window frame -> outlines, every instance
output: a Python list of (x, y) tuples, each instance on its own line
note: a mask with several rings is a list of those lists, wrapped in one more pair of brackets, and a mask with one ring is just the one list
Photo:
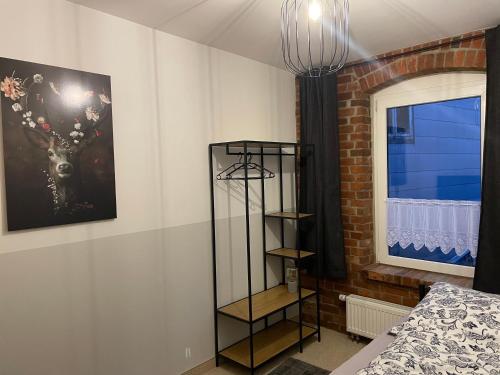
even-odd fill
[(419, 104), (471, 97), (481, 97), (481, 175), (482, 170), (484, 143), (484, 132), (486, 101), (486, 75), (483, 71), (475, 73), (444, 73), (416, 78), (395, 84), (376, 93), (371, 96), (371, 104), (373, 139), (372, 156), (373, 164), (374, 214), (374, 243), (377, 262), (384, 264), (469, 277), (474, 277), (474, 267), (463, 266), (394, 256), (389, 255), (386, 237), (387, 231), (387, 213), (386, 202), (388, 195), (388, 178), (387, 151), (388, 147), (387, 112), (388, 108)]

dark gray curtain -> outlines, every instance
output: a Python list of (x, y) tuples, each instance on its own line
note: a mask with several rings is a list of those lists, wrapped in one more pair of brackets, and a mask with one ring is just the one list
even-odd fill
[(474, 289), (486, 292), (500, 294), (500, 26), (486, 32), (487, 66), (487, 94), (485, 140), (483, 159), (482, 203), (479, 235), (478, 254), (474, 282)]
[[(302, 155), (301, 160), (300, 189), (299, 204), (301, 212), (313, 212), (317, 214), (314, 220), (301, 221), (299, 227), (299, 245), (301, 249), (318, 251), (319, 262), (311, 262), (310, 268), (321, 277), (338, 278), (345, 278), (346, 274), (344, 251), (343, 231), (341, 217), (339, 144), (337, 114), (337, 80), (336, 75), (330, 75), (322, 78), (300, 78), (300, 101), (301, 119), (300, 134)], [(314, 157), (311, 155), (314, 148)]]

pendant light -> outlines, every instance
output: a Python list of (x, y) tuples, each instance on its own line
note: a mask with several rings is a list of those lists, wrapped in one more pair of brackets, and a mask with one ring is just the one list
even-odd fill
[(281, 11), (281, 32), (283, 60), (287, 69), (297, 76), (314, 77), (321, 77), (335, 72), (341, 69), (347, 61), (349, 50), (349, 0), (283, 0)]

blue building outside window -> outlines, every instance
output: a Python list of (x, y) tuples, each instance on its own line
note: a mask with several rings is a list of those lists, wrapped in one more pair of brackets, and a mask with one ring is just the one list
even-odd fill
[[(476, 97), (466, 98), (391, 108), (387, 109), (388, 179), (388, 198), (424, 200), (461, 201), (479, 202), (481, 195), (481, 97)], [(389, 254), (394, 256), (471, 266), (475, 266), (475, 260), (469, 252), (458, 255), (455, 249), (446, 253), (437, 248), (430, 250), (426, 247), (416, 250), (412, 244), (404, 248), (399, 243), (389, 247)]]

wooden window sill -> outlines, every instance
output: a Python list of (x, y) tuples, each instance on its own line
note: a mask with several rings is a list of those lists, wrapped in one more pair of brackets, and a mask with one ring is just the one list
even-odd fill
[(472, 288), (473, 280), (472, 278), (419, 270), (376, 263), (367, 266), (363, 268), (363, 272), (369, 280), (379, 281), (395, 285), (414, 288), (418, 288), (421, 285), (430, 285), (436, 282), (447, 282), (456, 285), (468, 288)]

